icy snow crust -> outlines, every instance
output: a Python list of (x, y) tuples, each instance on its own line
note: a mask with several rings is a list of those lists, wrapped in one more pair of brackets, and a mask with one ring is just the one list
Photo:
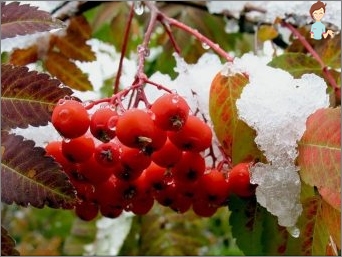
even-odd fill
[[(263, 13), (255, 11), (250, 12), (246, 14), (250, 18), (263, 21), (272, 23), (277, 17), (281, 18), (285, 18), (285, 14), (294, 14), (297, 16), (303, 16), (307, 23), (313, 21), (309, 13), (310, 7), (317, 1), (208, 1), (207, 4), (210, 13), (221, 13), (224, 11), (229, 11), (235, 18), (239, 18), (240, 14), (246, 5), (252, 6), (266, 10), (266, 13)], [(329, 22), (335, 25), (340, 29), (341, 27), (341, 1), (321, 1), (328, 4), (326, 6), (326, 11), (324, 16), (322, 20), (324, 22)]]
[(329, 107), (329, 99), (326, 93), (327, 86), (323, 79), (313, 74), (305, 74), (299, 79), (295, 79), (284, 70), (272, 68), (261, 62), (260, 58), (250, 54), (246, 54), (240, 59), (236, 58), (233, 64), (227, 64), (222, 73), (228, 75), (238, 72), (246, 72), (249, 76), (249, 83), (244, 88), (240, 98), (236, 102), (239, 118), (256, 130), (257, 135), (255, 140), (259, 148), (263, 151), (268, 163), (257, 163), (251, 170), (251, 182), (258, 185), (256, 192), (258, 202), (272, 213), (278, 217), (278, 223), (283, 226), (294, 227), (298, 218), (302, 211), (302, 207), (299, 201), (300, 188), (301, 184), (298, 169), (294, 164), (297, 156), (297, 143), (304, 133), (308, 116), (320, 108)]

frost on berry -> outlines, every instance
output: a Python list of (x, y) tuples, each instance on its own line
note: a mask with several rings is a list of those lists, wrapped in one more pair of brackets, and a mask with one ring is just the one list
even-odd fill
[(302, 209), (299, 199), (301, 182), (298, 173), (299, 167), (295, 167), (295, 160), (298, 154), (297, 149), (297, 143), (304, 133), (308, 116), (320, 108), (328, 107), (329, 101), (326, 91), (327, 86), (323, 79), (313, 74), (304, 74), (300, 79), (295, 79), (288, 73), (280, 69), (272, 68), (262, 63), (258, 57), (250, 55), (246, 55), (239, 59), (235, 59), (235, 63), (226, 69), (227, 74), (235, 72), (246, 72), (249, 76), (249, 83), (244, 88), (240, 98), (236, 101), (239, 117), (256, 130), (257, 134), (255, 141), (268, 160), (268, 164), (257, 163), (251, 170), (251, 182), (258, 185), (256, 191), (257, 201), (278, 217), (278, 224), (291, 228), (295, 226)]

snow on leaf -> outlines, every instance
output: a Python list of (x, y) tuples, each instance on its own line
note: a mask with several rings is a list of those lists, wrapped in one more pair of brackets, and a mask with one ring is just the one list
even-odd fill
[(35, 71), (28, 71), (28, 67), (17, 67), (10, 65), (2, 65), (1, 82), (1, 121), (3, 129), (20, 127), (21, 128), (27, 128), (29, 124), (36, 127), (39, 126), (47, 125), (51, 115), (53, 107), (57, 101), (67, 95), (71, 95), (72, 91), (68, 88), (64, 87), (64, 88), (59, 87), (60, 81), (50, 78), (50, 76), (42, 73), (40, 74)]
[(1, 255), (4, 256), (18, 256), (20, 255), (18, 251), (14, 248), (15, 246), (15, 242), (11, 236), (9, 235), (7, 230), (2, 226), (1, 227)]
[(283, 255), (286, 250), (287, 245), (287, 241), (289, 237), (285, 227), (278, 226), (276, 217), (272, 215), (264, 208), (257, 203), (255, 198), (245, 198), (245, 199), (234, 196), (231, 196), (228, 205), (231, 212), (229, 223), (232, 227), (232, 232), (237, 241), (236, 242), (239, 247), (244, 253), (246, 255)]
[(76, 64), (69, 60), (67, 57), (60, 53), (50, 51), (48, 54), (44, 64), (49, 73), (56, 77), (65, 84), (70, 87), (77, 90), (82, 91), (92, 90), (92, 86), (88, 79), (87, 75), (82, 72), (76, 65)]
[(3, 131), (1, 135), (2, 142), (1, 183), (1, 193), (2, 201), (8, 204), (14, 203), (26, 207), (30, 205), (38, 208), (42, 208), (46, 205), (52, 208), (72, 209), (76, 200), (76, 196), (75, 191), (66, 174), (62, 171), (60, 166), (51, 157), (45, 156), (45, 152), (43, 148), (39, 147), (34, 147), (34, 141), (30, 140), (26, 140), (21, 136), (13, 135)]
[(233, 165), (243, 161), (250, 161), (262, 158), (262, 154), (254, 141), (256, 135), (254, 130), (249, 127), (246, 123), (239, 119), (235, 102), (239, 98), (243, 88), (248, 82), (248, 78), (242, 74), (237, 74), (230, 76), (225, 76), (220, 73), (218, 73), (213, 80), (211, 84), (209, 102), (209, 110), (211, 119), (213, 123), (215, 133), (226, 154), (232, 158)]
[[(336, 108), (329, 108), (321, 109), (317, 111), (309, 117), (306, 124), (307, 128), (299, 143), (298, 152), (299, 150), (298, 163), (301, 167), (300, 172), (301, 178), (308, 184), (315, 186), (319, 189), (326, 188), (331, 192), (339, 195), (341, 192), (341, 186), (340, 182), (341, 178), (341, 123), (341, 107)], [(328, 197), (327, 201), (330, 202), (328, 193), (323, 193), (323, 198)], [(341, 208), (337, 206), (333, 206), (336, 208)]]
[(321, 68), (319, 63), (313, 58), (303, 53), (286, 53), (272, 59), (272, 60), (268, 65), (275, 68), (280, 68), (287, 71), (296, 78), (298, 78), (302, 76), (302, 75), (306, 73), (310, 73), (314, 72), (318, 75), (322, 73), (322, 68)]
[(91, 36), (91, 28), (89, 24), (86, 19), (82, 16), (78, 16), (71, 18), (70, 23), (66, 31), (66, 35), (62, 36), (56, 38), (56, 45), (63, 54), (67, 57), (71, 59), (82, 61), (93, 61), (96, 59), (95, 55), (90, 46), (85, 43)]
[(7, 4), (3, 1), (1, 4), (1, 39), (10, 38), (20, 35), (35, 34), (33, 33), (47, 31), (64, 27), (64, 24), (60, 21), (56, 19), (53, 19), (49, 13), (38, 9), (38, 7), (34, 7), (27, 4), (20, 5), (20, 2), (12, 2)]

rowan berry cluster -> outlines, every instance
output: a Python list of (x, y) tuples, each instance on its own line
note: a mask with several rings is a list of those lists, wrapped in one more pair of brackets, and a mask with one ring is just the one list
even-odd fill
[(50, 142), (46, 147), (47, 154), (53, 157), (60, 164), (69, 177), (76, 190), (79, 200), (75, 208), (76, 213), (82, 220), (93, 220), (100, 212), (104, 217), (116, 218), (124, 211), (130, 211), (138, 215), (147, 214), (156, 202), (177, 212), (183, 213), (192, 208), (197, 215), (205, 217), (212, 216), (218, 208), (225, 205), (228, 198), (232, 193), (242, 196), (249, 196), (254, 193), (249, 181), (249, 167), (247, 163), (240, 164), (235, 167), (227, 174), (215, 168), (208, 168), (202, 153), (212, 145), (212, 132), (210, 127), (202, 120), (191, 113), (188, 105), (184, 98), (175, 93), (166, 93), (158, 98), (149, 108), (132, 108), (120, 112), (110, 104), (105, 105), (90, 114), (85, 105), (78, 101), (69, 99), (61, 99), (54, 109), (51, 119), (55, 128), (64, 140)]

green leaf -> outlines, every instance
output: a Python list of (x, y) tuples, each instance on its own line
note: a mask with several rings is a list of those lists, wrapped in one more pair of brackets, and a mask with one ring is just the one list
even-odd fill
[(335, 242), (338, 248), (341, 249), (341, 212), (332, 207), (331, 205), (323, 200), (322, 201), (322, 218), (327, 229), (334, 242)]
[(89, 222), (90, 221), (84, 221), (78, 218), (76, 218), (73, 224), (71, 229), (70, 234), (66, 239), (63, 248), (63, 253), (66, 255), (78, 255), (82, 256), (84, 253), (84, 246), (94, 241), (96, 234), (96, 219), (93, 220)]
[(1, 2), (1, 39), (10, 38), (14, 37), (18, 35), (22, 35), (33, 34), (33, 33), (47, 31), (64, 27), (64, 24), (60, 21), (52, 18), (49, 13), (38, 9), (38, 7), (33, 7), (28, 4), (24, 4), (20, 5), (20, 2), (13, 2), (6, 4), (6, 2)]
[(40, 126), (47, 125), (51, 118), (52, 110), (59, 99), (64, 97), (73, 93), (68, 87), (60, 87), (60, 81), (53, 79), (47, 74), (39, 74), (35, 71), (28, 71), (28, 67), (17, 67), (10, 65), (2, 65), (1, 84), (1, 117), (2, 129), (14, 128), (18, 127), (22, 128), (26, 128), (30, 125), (35, 127)]
[(325, 255), (327, 243), (328, 243), (329, 235), (324, 220), (322, 216), (322, 201), (320, 196), (313, 196), (305, 199), (302, 203), (303, 207), (303, 211), (301, 215), (298, 220), (297, 225), (300, 230), (300, 234), (298, 238), (289, 237), (288, 247), (286, 254), (289, 255)]
[(1, 227), (1, 255), (4, 256), (16, 256), (20, 255), (18, 251), (14, 248), (15, 246), (15, 242), (12, 237), (8, 234), (7, 230), (2, 226)]
[[(143, 216), (138, 216), (134, 218), (131, 230), (124, 243), (119, 255), (144, 255), (155, 256), (178, 255), (182, 256), (193, 255), (199, 255), (201, 247), (209, 243), (204, 234), (205, 227), (202, 219), (190, 211), (183, 214), (179, 214), (165, 207), (155, 205), (153, 209), (147, 214)], [(136, 237), (137, 233), (140, 237)]]
[(303, 74), (310, 73), (314, 73), (318, 75), (322, 76), (322, 69), (319, 63), (313, 58), (303, 53), (285, 53), (283, 54), (272, 59), (272, 60), (268, 65), (275, 68), (279, 68), (287, 71), (296, 78), (300, 78)]
[(339, 210), (341, 209), (341, 205), (340, 201), (330, 201), (331, 192), (338, 196), (341, 192), (341, 111), (341, 107), (336, 108), (329, 108), (317, 110), (317, 111), (308, 117), (306, 125), (307, 128), (298, 145), (298, 149), (299, 153), (298, 158), (298, 163), (300, 167), (300, 174), (303, 181), (312, 186), (316, 186), (318, 189), (327, 188), (328, 192), (322, 195), (323, 198), (328, 197), (327, 201), (332, 203), (337, 202), (333, 207)]
[(40, 147), (34, 147), (35, 143), (31, 140), (26, 140), (21, 136), (17, 136), (3, 131), (1, 135), (2, 143), (1, 148), (2, 152), (1, 173), (1, 193), (2, 201), (8, 204), (15, 203), (22, 206), (27, 207), (29, 204), (37, 208), (41, 208), (46, 205), (52, 208), (58, 208), (69, 209), (73, 208), (76, 200), (76, 193), (66, 174), (62, 171), (60, 166), (51, 157), (45, 156), (45, 150)]
[(235, 164), (245, 161), (261, 160), (264, 158), (262, 153), (258, 148), (254, 140), (256, 135), (255, 131), (245, 123), (239, 119), (236, 104), (236, 100), (239, 98), (244, 87), (248, 82), (248, 78), (242, 74), (237, 74), (230, 76), (225, 76), (219, 73), (218, 73), (213, 80), (210, 88), (209, 105), (209, 113), (214, 126), (214, 130), (219, 141), (222, 146), (225, 153), (232, 158), (232, 163)]
[(278, 36), (278, 32), (277, 31), (274, 27), (275, 26), (267, 25), (261, 25), (258, 29), (257, 34), (257, 38), (262, 42), (263, 42), (274, 39), (275, 38)]
[(278, 225), (277, 222), (277, 218), (271, 214), (264, 208), (257, 203), (255, 197), (251, 198), (240, 198), (236, 196), (231, 196), (228, 205), (230, 211), (232, 212), (229, 221), (232, 227), (232, 232), (237, 241), (236, 242), (239, 247), (244, 253), (246, 255), (282, 255), (285, 253), (287, 245), (287, 240), (289, 235), (285, 228)]

